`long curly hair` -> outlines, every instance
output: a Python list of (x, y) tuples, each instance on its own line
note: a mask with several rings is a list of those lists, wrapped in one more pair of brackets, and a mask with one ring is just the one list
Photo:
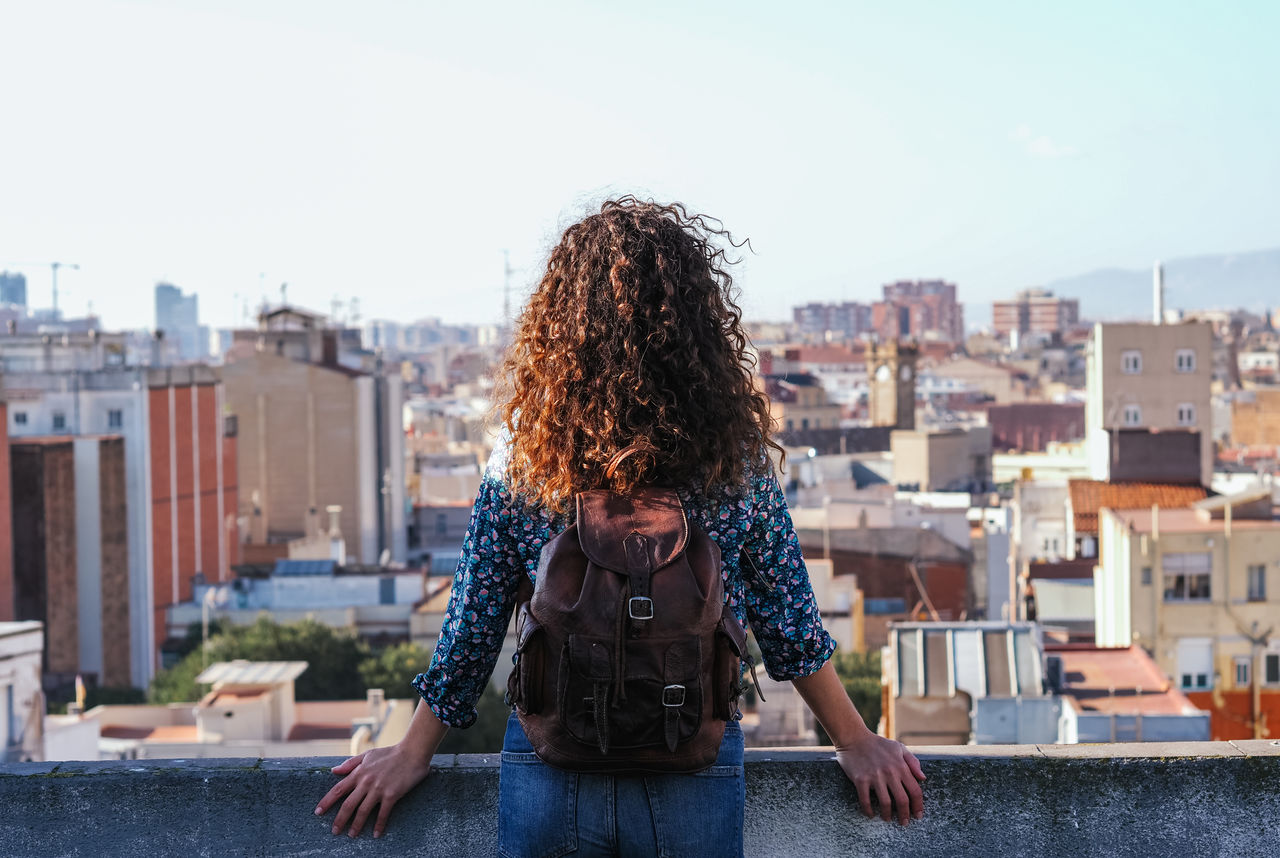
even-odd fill
[(576, 492), (601, 487), (624, 493), (642, 485), (700, 488), (707, 493), (732, 490), (768, 462), (768, 449), (783, 450), (772, 438), (768, 398), (753, 382), (754, 359), (742, 323), (726, 252), (717, 239), (739, 248), (717, 219), (689, 213), (681, 203), (662, 205), (628, 196), (608, 201), (595, 213), (568, 228), (552, 251), (539, 284), (521, 314), (503, 366), (499, 413), (512, 437), (507, 477), (515, 496), (562, 513)]

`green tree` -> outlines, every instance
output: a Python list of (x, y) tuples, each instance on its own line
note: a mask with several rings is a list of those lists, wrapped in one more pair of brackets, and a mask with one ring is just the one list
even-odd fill
[[(501, 749), (510, 708), (505, 702), (503, 692), (490, 682), (486, 687), (476, 706), (478, 715), (476, 723), (465, 729), (450, 729), (437, 752), (446, 754), (467, 753), (498, 753)], [(388, 697), (413, 698), (419, 696), (411, 684), (412, 677), (425, 670), (431, 660), (431, 653), (412, 643), (401, 643), (384, 649), (364, 661), (360, 668), (360, 675), (368, 688), (383, 688)]]
[[(881, 714), (881, 658), (879, 650), (863, 653), (837, 651), (832, 658), (832, 663), (848, 695), (871, 730), (877, 730)], [(817, 729), (820, 743), (826, 745), (832, 744), (831, 739), (818, 724)]]
[(366, 687), (360, 676), (360, 666), (370, 655), (369, 647), (349, 630), (335, 630), (310, 618), (282, 626), (264, 614), (251, 626), (229, 628), (210, 638), (206, 657), (200, 647), (188, 654), (175, 666), (158, 674), (152, 681), (148, 697), (152, 703), (190, 702), (200, 699), (202, 690), (195, 680), (206, 664), (241, 659), (257, 661), (306, 661), (310, 667), (295, 681), (295, 695), (298, 700), (356, 699), (364, 696)]
[(419, 695), (410, 683), (414, 676), (426, 670), (432, 654), (416, 644), (406, 642), (387, 647), (365, 659), (359, 666), (359, 675), (366, 688), (382, 688), (388, 698), (415, 698)]

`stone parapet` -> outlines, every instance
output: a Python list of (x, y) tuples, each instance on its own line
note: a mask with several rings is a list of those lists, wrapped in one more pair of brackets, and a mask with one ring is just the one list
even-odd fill
[[(859, 815), (853, 790), (823, 750), (748, 750), (746, 852), (752, 856), (829, 855), (900, 856), (1269, 856), (1280, 855), (1280, 740), (1221, 743), (1039, 746), (975, 746), (917, 749), (927, 772), (925, 819), (904, 829)], [(426, 856), (494, 855), (499, 758), (495, 755), (441, 756), (429, 781), (401, 802), (383, 839), (334, 837), (329, 832), (330, 819), (313, 816), (314, 805), (334, 781), (331, 759), (33, 763), (0, 765), (0, 852), (7, 856), (255, 856), (384, 854)]]

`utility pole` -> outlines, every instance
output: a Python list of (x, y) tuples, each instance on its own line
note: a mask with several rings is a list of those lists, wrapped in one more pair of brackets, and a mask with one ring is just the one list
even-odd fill
[(51, 269), (52, 289), (52, 313), (54, 321), (59, 320), (58, 307), (58, 270), (62, 268), (79, 269), (80, 265), (73, 263), (63, 263), (55, 261), (50, 263), (4, 263), (4, 265), (17, 268), (30, 267), (42, 267), (46, 266)]

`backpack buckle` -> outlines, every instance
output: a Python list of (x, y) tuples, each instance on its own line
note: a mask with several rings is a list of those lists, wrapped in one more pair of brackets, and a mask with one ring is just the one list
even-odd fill
[(664, 707), (675, 708), (683, 706), (685, 701), (685, 685), (673, 684), (664, 686), (662, 696), (662, 703)]
[(628, 613), (631, 619), (640, 620), (650, 620), (654, 616), (652, 600), (648, 597), (640, 596), (634, 596), (629, 599), (628, 604)]

